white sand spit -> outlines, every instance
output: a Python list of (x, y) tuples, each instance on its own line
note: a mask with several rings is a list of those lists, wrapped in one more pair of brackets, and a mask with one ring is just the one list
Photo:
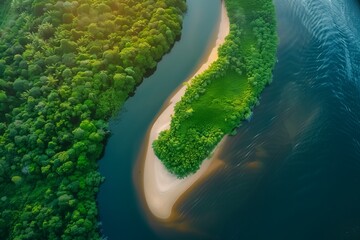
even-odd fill
[[(153, 141), (157, 138), (160, 132), (169, 128), (175, 104), (179, 101), (184, 94), (187, 86), (184, 86), (178, 90), (169, 101), (169, 104), (163, 112), (159, 116), (152, 126), (149, 135), (148, 144), (144, 158), (144, 176), (143, 181), (145, 200), (150, 210), (154, 216), (162, 219), (166, 219), (170, 217), (172, 209), (175, 203), (184, 192), (188, 189), (209, 170), (209, 167), (213, 159), (211, 158), (203, 162), (199, 170), (194, 174), (183, 179), (179, 179), (167, 171), (164, 166), (154, 153), (152, 146)], [(222, 5), (220, 22), (217, 39), (207, 59), (205, 59), (204, 63), (189, 80), (190, 81), (197, 75), (205, 71), (218, 57), (218, 47), (225, 42), (225, 37), (229, 34), (230, 28), (229, 18), (223, 1)]]

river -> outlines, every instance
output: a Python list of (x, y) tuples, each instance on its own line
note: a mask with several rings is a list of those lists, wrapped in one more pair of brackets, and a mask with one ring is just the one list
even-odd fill
[[(260, 105), (255, 108), (252, 120), (239, 128), (237, 136), (228, 138), (220, 156), (225, 167), (194, 188), (176, 207), (179, 217), (176, 222), (154, 223), (154, 219), (148, 216), (136, 194), (132, 176), (141, 143), (147, 129), (166, 98), (193, 70), (200, 57), (206, 50), (206, 38), (212, 35), (212, 31), (215, 27), (220, 3), (214, 0), (188, 0), (189, 10), (185, 18), (183, 37), (160, 63), (157, 71), (138, 88), (134, 97), (130, 98), (117, 118), (111, 121), (112, 136), (106, 148), (104, 157), (100, 162), (100, 171), (107, 179), (99, 195), (100, 218), (103, 223), (103, 233), (111, 239), (184, 239), (180, 233), (195, 239), (233, 239), (320, 240), (351, 240), (360, 239), (360, 69), (360, 8), (358, 0), (275, 0), (278, 24), (279, 44), (273, 82), (263, 93)], [(186, 44), (190, 40), (188, 51), (181, 54), (175, 52), (178, 45)], [(186, 31), (194, 25), (202, 23), (201, 30)], [(175, 55), (175, 59), (171, 62), (166, 59)], [(194, 43), (204, 36), (202, 43)], [(160, 80), (166, 72), (171, 74)]]
[(216, 31), (220, 14), (220, 2), (216, 0), (187, 0), (188, 10), (184, 18), (182, 35), (180, 40), (176, 42), (170, 53), (164, 56), (153, 75), (145, 79), (141, 85), (137, 88), (134, 96), (128, 99), (120, 113), (110, 121), (110, 129), (112, 134), (106, 146), (103, 158), (99, 161), (101, 174), (107, 178), (102, 185), (98, 197), (100, 216), (103, 234), (111, 240), (124, 239), (158, 239), (150, 228), (138, 197), (133, 179), (133, 170), (145, 136), (148, 128), (161, 108), (166, 99), (195, 71), (208, 51), (210, 42), (216, 39)]

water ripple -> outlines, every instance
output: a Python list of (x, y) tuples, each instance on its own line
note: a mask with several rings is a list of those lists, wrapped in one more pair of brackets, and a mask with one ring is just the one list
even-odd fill
[(207, 180), (205, 184), (199, 185), (177, 209), (194, 228), (210, 233), (210, 239), (341, 239), (334, 236), (346, 236), (346, 229), (360, 229), (351, 224), (360, 223), (360, 209), (356, 206), (360, 198), (360, 190), (357, 186), (360, 182), (360, 43), (360, 10), (359, 3), (354, 0), (275, 0), (278, 20), (278, 32), (280, 40), (278, 51), (278, 62), (275, 69), (273, 84), (264, 91), (260, 105), (255, 109), (252, 121), (243, 124), (238, 130), (237, 136), (229, 138), (221, 157), (227, 166)]

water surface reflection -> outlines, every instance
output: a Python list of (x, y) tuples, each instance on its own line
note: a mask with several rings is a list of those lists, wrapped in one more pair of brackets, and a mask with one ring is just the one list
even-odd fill
[(274, 81), (263, 93), (261, 103), (255, 110), (251, 122), (247, 122), (240, 127), (236, 136), (228, 138), (226, 145), (220, 157), (225, 162), (225, 167), (200, 184), (177, 205), (178, 218), (177, 222), (196, 239), (293, 239), (360, 239), (360, 233), (360, 131), (360, 91), (359, 84), (360, 38), (358, 26), (360, 26), (359, 3), (355, 0), (297, 0), (276, 0), (279, 38), (278, 62), (274, 71)]

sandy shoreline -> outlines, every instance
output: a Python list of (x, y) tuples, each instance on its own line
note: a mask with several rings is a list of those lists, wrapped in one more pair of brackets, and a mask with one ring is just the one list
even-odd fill
[[(159, 116), (152, 126), (148, 136), (144, 157), (144, 169), (143, 184), (145, 200), (150, 210), (154, 216), (162, 219), (166, 219), (170, 217), (172, 209), (175, 203), (180, 197), (184, 193), (198, 180), (208, 172), (209, 168), (213, 161), (213, 157), (203, 162), (199, 170), (194, 174), (184, 179), (178, 179), (167, 171), (159, 159), (155, 155), (152, 147), (152, 143), (158, 136), (161, 131), (169, 128), (172, 114), (173, 114), (175, 105), (185, 93), (186, 87), (185, 85), (177, 91), (169, 101), (169, 104)], [(225, 41), (225, 37), (229, 34), (230, 26), (228, 16), (223, 2), (222, 1), (221, 18), (217, 38), (206, 61), (200, 67), (190, 79), (203, 72), (218, 58), (217, 52), (220, 45)]]

